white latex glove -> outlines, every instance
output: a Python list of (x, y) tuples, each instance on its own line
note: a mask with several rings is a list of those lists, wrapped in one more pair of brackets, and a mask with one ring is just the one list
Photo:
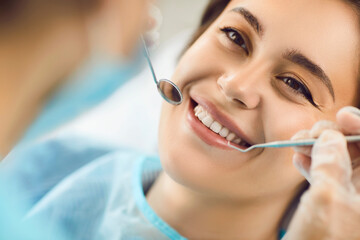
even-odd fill
[(317, 122), (310, 131), (302, 131), (295, 135), (293, 139), (299, 139), (313, 137), (319, 137), (312, 149), (308, 147), (295, 148), (296, 153), (293, 160), (295, 165), (311, 184), (310, 188), (302, 197), (298, 208), (291, 222), (285, 240), (360, 240), (360, 143), (347, 144), (343, 134), (348, 135), (355, 135), (360, 134), (360, 110), (352, 107), (346, 107), (337, 113), (337, 122), (333, 123), (326, 121)]

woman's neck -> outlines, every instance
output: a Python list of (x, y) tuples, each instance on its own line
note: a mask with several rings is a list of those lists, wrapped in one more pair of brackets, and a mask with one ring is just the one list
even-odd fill
[(291, 200), (290, 193), (288, 198), (285, 197), (258, 199), (239, 201), (233, 202), (229, 200), (215, 198), (198, 194), (174, 182), (166, 173), (162, 173), (149, 192), (147, 198), (150, 205), (159, 216), (182, 235), (191, 239), (232, 239), (273, 240), (277, 239), (280, 221), (285, 211)]

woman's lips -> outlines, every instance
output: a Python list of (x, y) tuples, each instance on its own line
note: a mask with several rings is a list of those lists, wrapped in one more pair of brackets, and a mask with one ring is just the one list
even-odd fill
[[(209, 145), (217, 147), (228, 150), (233, 150), (233, 148), (229, 147), (228, 144), (229, 139), (228, 141), (225, 137), (223, 137), (211, 130), (204, 124), (204, 120), (200, 121), (200, 120), (195, 114), (194, 108), (197, 106), (197, 102), (193, 101), (190, 101), (189, 106), (187, 117), (189, 123), (191, 127), (194, 131), (203, 141)], [(242, 141), (240, 145), (236, 144), (232, 144), (243, 149), (244, 149), (250, 146), (249, 144), (245, 143), (245, 141)], [(214, 117), (214, 120), (219, 122), (217, 123), (223, 124), (223, 121), (220, 122), (218, 117), (217, 119), (214, 115), (218, 116), (220, 115), (218, 114), (213, 114), (212, 117)], [(213, 109), (212, 108), (211, 112), (215, 112), (217, 110)], [(223, 125), (225, 129), (226, 128), (229, 127)], [(208, 111), (208, 104), (206, 107)], [(235, 138), (231, 138), (234, 139), (230, 141), (234, 140), (236, 141)], [(204, 105), (198, 105), (202, 107)], [(234, 132), (233, 135), (235, 135)]]

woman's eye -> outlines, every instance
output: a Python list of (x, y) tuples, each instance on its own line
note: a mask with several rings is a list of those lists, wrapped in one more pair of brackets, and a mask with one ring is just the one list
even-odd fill
[(247, 53), (245, 54), (249, 54), (249, 51), (246, 42), (240, 33), (236, 30), (232, 28), (226, 27), (224, 28), (222, 28), (221, 31), (225, 33), (228, 39), (233, 42), (237, 45), (244, 49), (244, 51)]
[(318, 107), (318, 106), (314, 101), (311, 93), (305, 85), (299, 81), (293, 78), (289, 77), (279, 77), (277, 78), (283, 82), (297, 94), (299, 94), (301, 95), (309, 101), (313, 106)]

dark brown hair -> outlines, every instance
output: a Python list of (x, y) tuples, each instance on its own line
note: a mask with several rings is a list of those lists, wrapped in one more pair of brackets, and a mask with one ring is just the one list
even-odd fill
[(358, 14), (359, 16), (360, 14), (360, 0), (345, 0), (346, 2), (351, 4), (354, 9)]
[(191, 46), (207, 29), (218, 17), (223, 11), (231, 0), (211, 0), (205, 10), (201, 20), (200, 25), (192, 37), (189, 43), (188, 42), (187, 48)]

